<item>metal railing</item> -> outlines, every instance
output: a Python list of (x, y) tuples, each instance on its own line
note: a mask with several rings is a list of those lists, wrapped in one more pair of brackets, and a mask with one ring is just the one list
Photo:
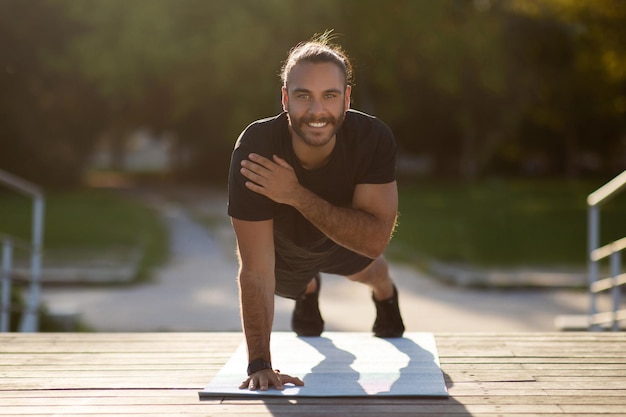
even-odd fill
[[(621, 273), (621, 254), (626, 248), (626, 237), (622, 238), (600, 247), (600, 207), (621, 191), (626, 189), (626, 170), (587, 197), (588, 209), (588, 251), (589, 257), (588, 261), (590, 302), (589, 325), (591, 330), (598, 330), (607, 325), (614, 331), (620, 331), (620, 321), (626, 320), (626, 309), (620, 309), (621, 299), (621, 286), (626, 285), (626, 273)], [(612, 305), (611, 311), (598, 312), (598, 305), (597, 295), (604, 291), (611, 291)], [(600, 278), (599, 261), (609, 258), (610, 268), (609, 276)]]
[(11, 281), (13, 273), (13, 251), (15, 247), (26, 249), (30, 254), (30, 268), (29, 289), (24, 312), (22, 316), (19, 328), (20, 332), (38, 332), (39, 324), (40, 286), (43, 242), (44, 220), (44, 209), (45, 205), (44, 194), (41, 188), (6, 171), (0, 170), (0, 183), (28, 196), (33, 199), (32, 212), (31, 243), (22, 242), (8, 235), (1, 235), (2, 249), (1, 290), (0, 331), (5, 332), (10, 330), (11, 296)]

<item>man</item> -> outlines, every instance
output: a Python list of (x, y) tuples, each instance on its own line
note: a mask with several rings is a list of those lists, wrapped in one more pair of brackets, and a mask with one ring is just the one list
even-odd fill
[(240, 136), (233, 152), (229, 180), (229, 212), (237, 239), (240, 264), (239, 281), (242, 323), (249, 354), (248, 378), (240, 387), (253, 390), (282, 389), (284, 383), (303, 385), (301, 380), (273, 370), (271, 365), (270, 338), (274, 314), (274, 294), (297, 300), (291, 321), (293, 329), (299, 336), (320, 336), (324, 323), (319, 310), (320, 272), (341, 275), (370, 286), (377, 313), (372, 332), (379, 337), (401, 337), (405, 330), (398, 306), (398, 296), (382, 254), (390, 239), (396, 223), (398, 197), (395, 176), (396, 144), (390, 129), (374, 117), (350, 109), (352, 67), (345, 53), (324, 35), (311, 41), (302, 43), (291, 50), (282, 68), (282, 114), (252, 123)]

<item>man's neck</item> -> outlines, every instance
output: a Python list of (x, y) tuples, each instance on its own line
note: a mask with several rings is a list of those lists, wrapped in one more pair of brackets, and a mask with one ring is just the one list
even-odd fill
[(308, 145), (301, 139), (290, 129), (292, 146), (296, 157), (302, 167), (307, 170), (311, 170), (319, 168), (327, 164), (330, 158), (336, 142), (336, 136), (326, 145), (317, 147)]

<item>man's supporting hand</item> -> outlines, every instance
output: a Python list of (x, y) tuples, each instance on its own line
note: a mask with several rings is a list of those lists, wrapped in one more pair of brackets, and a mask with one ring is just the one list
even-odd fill
[(281, 374), (279, 370), (264, 369), (249, 376), (239, 387), (241, 389), (257, 390), (266, 391), (272, 386), (278, 390), (282, 390), (285, 383), (290, 383), (296, 386), (304, 386), (304, 382), (299, 378), (285, 374)]

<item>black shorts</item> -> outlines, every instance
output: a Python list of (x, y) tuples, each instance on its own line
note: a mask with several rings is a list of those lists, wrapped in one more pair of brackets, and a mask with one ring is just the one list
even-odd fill
[(363, 270), (371, 263), (373, 259), (360, 255), (336, 244), (331, 250), (321, 253), (284, 253), (276, 252), (275, 274), (276, 278), (276, 285), (275, 294), (287, 298), (296, 299), (304, 295), (308, 284), (314, 276), (320, 272), (345, 276), (353, 275)]

